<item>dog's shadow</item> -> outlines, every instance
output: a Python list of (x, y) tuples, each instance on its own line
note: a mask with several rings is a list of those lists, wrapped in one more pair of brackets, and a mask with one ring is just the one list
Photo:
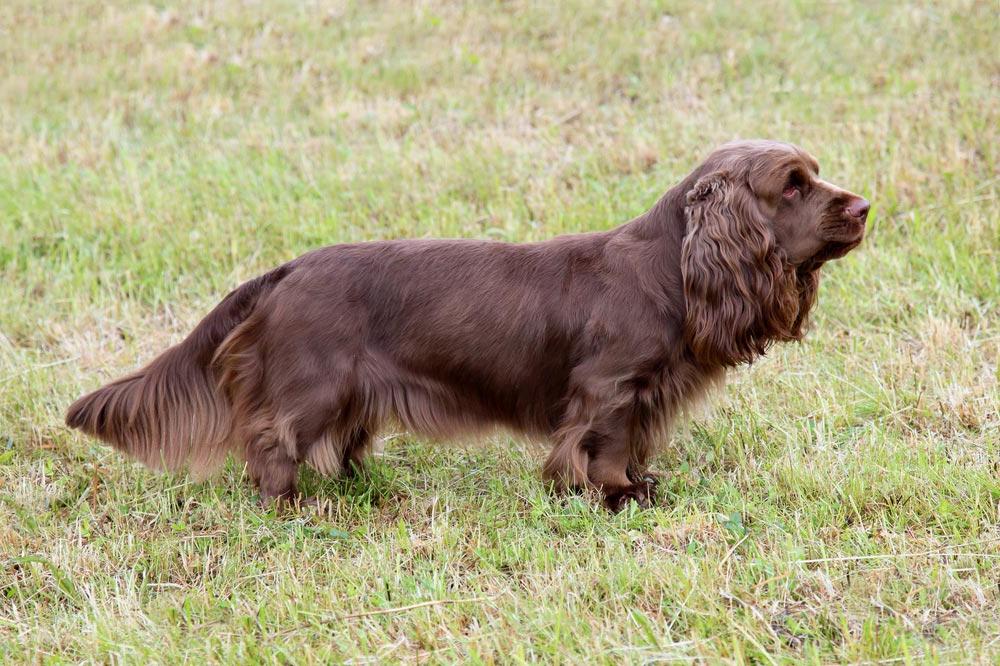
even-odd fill
[(368, 460), (363, 466), (349, 470), (337, 477), (326, 476), (305, 465), (300, 472), (299, 487), (304, 496), (314, 498), (320, 502), (343, 502), (355, 507), (369, 509), (376, 509), (392, 498), (400, 498), (408, 494), (401, 475), (391, 465), (375, 460)]

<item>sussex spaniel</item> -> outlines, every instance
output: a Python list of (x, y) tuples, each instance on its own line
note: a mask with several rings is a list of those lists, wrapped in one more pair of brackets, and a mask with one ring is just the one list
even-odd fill
[(208, 314), (188, 337), (140, 370), (79, 399), (68, 409), (67, 424), (102, 439), (152, 467), (207, 472), (233, 451), (242, 455), (263, 500), (295, 497), (299, 465), (306, 462), (323, 474), (337, 474), (363, 462), (374, 435), (390, 421), (414, 433), (439, 439), (498, 426), (553, 442), (543, 474), (559, 488), (595, 488), (613, 510), (632, 500), (648, 506), (653, 482), (645, 471), (655, 442), (682, 406), (696, 398), (728, 368), (754, 360), (774, 342), (799, 339), (816, 294), (821, 265), (854, 249), (863, 237), (869, 202), (821, 179), (816, 159), (793, 145), (768, 141), (741, 141), (723, 145), (644, 214), (614, 229), (520, 244), (475, 240), (403, 240), (337, 245), (312, 251), (238, 287)]

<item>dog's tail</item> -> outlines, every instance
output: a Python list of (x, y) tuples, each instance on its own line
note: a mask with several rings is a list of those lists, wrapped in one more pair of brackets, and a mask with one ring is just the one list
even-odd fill
[(220, 385), (212, 360), (216, 350), (231, 331), (249, 316), (260, 299), (291, 271), (291, 266), (287, 264), (236, 288), (205, 317), (183, 341), (167, 350), (143, 368), (80, 398), (69, 407), (66, 424), (101, 439), (152, 468), (174, 470), (186, 468), (198, 477), (215, 470), (234, 446), (232, 409), (225, 392)]

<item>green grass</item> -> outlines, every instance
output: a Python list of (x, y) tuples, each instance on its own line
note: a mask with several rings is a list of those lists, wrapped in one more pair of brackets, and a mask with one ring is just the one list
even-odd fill
[[(6, 0), (0, 4), (0, 661), (243, 662), (411, 661), (428, 662), (957, 662), (1000, 660), (1000, 261), (998, 23), (993, 2), (766, 2), (478, 3), (474, 6), (397, 2), (178, 3)], [(658, 509), (609, 515), (585, 498), (550, 498), (537, 476), (543, 453), (499, 437), (475, 446), (444, 446), (392, 435), (360, 481), (305, 477), (305, 486), (331, 501), (328, 514), (277, 515), (261, 510), (236, 463), (208, 483), (152, 474), (61, 425), (70, 400), (145, 361), (184, 335), (226, 291), (245, 279), (321, 244), (393, 237), (462, 236), (528, 240), (610, 227), (642, 212), (717, 144), (739, 136), (792, 140), (819, 157), (826, 177), (873, 200), (871, 231), (864, 247), (826, 269), (811, 335), (732, 375), (728, 387), (665, 442), (655, 466), (670, 475)]]

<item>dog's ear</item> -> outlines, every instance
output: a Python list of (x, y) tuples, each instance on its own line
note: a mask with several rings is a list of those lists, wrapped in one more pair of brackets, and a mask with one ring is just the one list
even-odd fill
[(814, 267), (807, 270), (799, 269), (795, 275), (795, 281), (798, 294), (798, 311), (789, 332), (789, 339), (800, 339), (804, 333), (805, 328), (808, 321), (808, 316), (817, 296), (820, 280), (820, 267)]
[(681, 265), (686, 305), (685, 338), (696, 359), (707, 364), (732, 365), (750, 361), (764, 353), (771, 342), (798, 337), (793, 331), (798, 322), (799, 297), (794, 274), (776, 250), (773, 232), (748, 185), (726, 171), (715, 171), (700, 178), (686, 196), (686, 234), (683, 241)]

